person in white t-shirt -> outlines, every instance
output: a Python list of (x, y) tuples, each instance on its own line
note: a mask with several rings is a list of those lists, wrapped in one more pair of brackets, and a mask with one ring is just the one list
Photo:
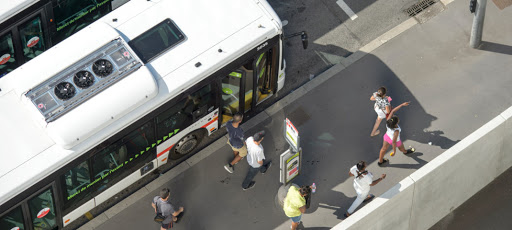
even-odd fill
[(254, 187), (255, 183), (254, 178), (259, 170), (263, 175), (268, 169), (271, 165), (271, 161), (265, 161), (264, 151), (261, 142), (265, 135), (265, 131), (260, 131), (251, 137), (247, 138), (246, 143), (248, 153), (247, 156), (247, 160), (250, 167), (245, 179), (242, 184), (243, 191)]
[(368, 201), (376, 197), (368, 192), (370, 192), (370, 187), (376, 185), (386, 177), (386, 174), (382, 174), (380, 178), (376, 180), (373, 180), (373, 174), (367, 171), (366, 170), (367, 165), (365, 161), (361, 161), (351, 168), (349, 174), (351, 176), (355, 176), (354, 180), (353, 185), (356, 191), (357, 195), (356, 199), (344, 215), (346, 217), (350, 216), (361, 203)]

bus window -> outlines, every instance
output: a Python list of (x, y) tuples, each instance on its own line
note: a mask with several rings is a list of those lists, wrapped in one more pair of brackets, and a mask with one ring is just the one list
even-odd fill
[(205, 115), (208, 111), (209, 107), (214, 105), (214, 97), (212, 94), (211, 85), (207, 85), (195, 92), (190, 94), (170, 108), (161, 113), (156, 117), (157, 127), (157, 135), (159, 139), (165, 136), (169, 137), (184, 129)]
[(152, 122), (149, 122), (110, 145), (94, 156), (92, 163), (93, 173), (95, 181), (91, 182), (100, 184), (96, 190), (101, 191), (107, 188), (114, 179), (119, 177), (119, 175), (123, 175), (123, 172), (129, 172), (129, 169), (138, 162), (142, 162), (148, 157), (154, 155), (155, 149), (153, 145), (155, 141)]
[(129, 42), (129, 44), (142, 61), (146, 63), (165, 51), (173, 47), (184, 40), (185, 38), (184, 34), (182, 34), (178, 27), (169, 19), (167, 19), (153, 27), (142, 34), (138, 36)]
[(24, 227), (24, 223), (23, 216), (21, 206), (18, 207), (12, 210), (5, 215), (1, 217), (0, 218), (0, 229), (8, 229), (6, 230), (14, 229), (18, 229), (22, 230), (27, 229)]
[(110, 0), (58, 0), (53, 2), (53, 10), (56, 26), (56, 34), (51, 38), (54, 45), (75, 33), (110, 12), (111, 8)]
[(87, 161), (85, 161), (70, 170), (63, 175), (63, 179), (65, 186), (64, 190), (67, 192), (64, 195), (64, 202), (67, 207), (71, 205), (73, 201), (78, 200), (77, 197), (82, 197), (87, 194), (89, 194), (89, 190), (86, 190), (87, 187), (91, 182), (90, 178), (89, 165)]
[(8, 33), (0, 37), (0, 78), (8, 73), (18, 67), (15, 57), (14, 47), (13, 44), (12, 37), (11, 33)]
[(56, 229), (58, 228), (56, 220), (56, 214), (53, 196), (52, 189), (48, 189), (37, 196), (33, 198), (28, 201), (28, 206), (30, 211), (31, 219), (33, 224), (34, 230), (45, 230)]
[(25, 57), (25, 61), (29, 61), (45, 51), (46, 48), (45, 45), (44, 37), (41, 22), (39, 15), (18, 27), (20, 35), (21, 42), (23, 49), (23, 53)]

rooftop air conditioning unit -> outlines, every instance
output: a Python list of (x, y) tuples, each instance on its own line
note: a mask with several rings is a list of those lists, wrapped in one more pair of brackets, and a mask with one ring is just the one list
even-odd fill
[(119, 38), (110, 42), (79, 61), (70, 66), (28, 92), (25, 94), (32, 102), (43, 116), (47, 122), (53, 121), (84, 102), (125, 77), (142, 66), (142, 63), (133, 54), (133, 53), (122, 40), (123, 39)]

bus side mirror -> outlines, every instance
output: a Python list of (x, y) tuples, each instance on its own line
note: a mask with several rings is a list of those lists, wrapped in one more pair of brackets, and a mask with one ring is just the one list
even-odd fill
[(300, 35), (301, 37), (302, 42), (304, 50), (305, 49), (307, 49), (308, 45), (308, 37), (306, 32), (304, 31), (300, 32), (294, 33), (290, 35), (285, 37), (284, 40), (286, 40), (293, 37)]

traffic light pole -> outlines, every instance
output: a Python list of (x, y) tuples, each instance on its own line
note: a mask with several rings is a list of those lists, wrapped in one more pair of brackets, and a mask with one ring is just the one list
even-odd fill
[(473, 22), (470, 40), (470, 45), (472, 48), (476, 48), (481, 44), (482, 38), (483, 27), (484, 21), (487, 2), (487, 0), (477, 0), (477, 5), (475, 14)]

